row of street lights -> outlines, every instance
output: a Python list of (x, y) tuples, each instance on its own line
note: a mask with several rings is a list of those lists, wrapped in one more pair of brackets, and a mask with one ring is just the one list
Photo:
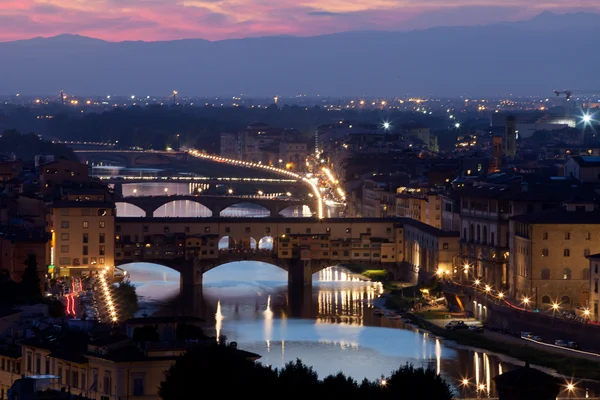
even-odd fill
[(273, 172), (300, 180), (301, 180), (311, 187), (314, 196), (317, 200), (318, 210), (317, 215), (319, 219), (324, 219), (323, 204), (321, 194), (316, 184), (307, 178), (288, 170), (258, 163), (249, 162), (241, 160), (229, 159), (223, 157), (210, 155), (196, 150), (189, 150), (189, 154), (195, 157), (206, 159), (218, 162), (223, 162), (235, 165), (265, 170)]

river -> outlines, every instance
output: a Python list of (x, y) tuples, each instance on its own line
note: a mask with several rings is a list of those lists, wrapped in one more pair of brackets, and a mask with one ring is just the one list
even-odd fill
[[(225, 335), (229, 341), (236, 341), (241, 349), (260, 354), (262, 363), (278, 368), (297, 358), (314, 367), (321, 378), (340, 371), (356, 379), (379, 379), (405, 363), (434, 368), (453, 388), (459, 397), (497, 397), (493, 377), (516, 367), (493, 355), (473, 349), (460, 348), (426, 332), (422, 332), (403, 323), (374, 315), (371, 309), (373, 300), (377, 298), (381, 290), (378, 284), (354, 279), (341, 267), (332, 267), (313, 275), (313, 284), (299, 314), (292, 309), (291, 299), (287, 292), (287, 273), (275, 266), (259, 262), (246, 261), (230, 263), (205, 273), (202, 294), (194, 308), (197, 315), (214, 324), (214, 333)], [(175, 302), (179, 294), (179, 274), (165, 267), (151, 264), (138, 263), (122, 266), (129, 272), (131, 281), (136, 285), (145, 313), (175, 314), (181, 307), (165, 306)], [(579, 385), (580, 395), (584, 398), (585, 388)], [(469, 386), (462, 386), (463, 379), (469, 379)]]

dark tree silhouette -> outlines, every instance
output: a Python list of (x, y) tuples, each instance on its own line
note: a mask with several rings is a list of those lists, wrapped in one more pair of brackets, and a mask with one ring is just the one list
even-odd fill
[(394, 372), (385, 382), (364, 380), (359, 386), (355, 380), (340, 373), (326, 377), (323, 381), (319, 381), (315, 371), (298, 360), (288, 363), (279, 371), (261, 365), (246, 358), (248, 354), (222, 344), (214, 343), (189, 351), (183, 356), (166, 372), (164, 381), (159, 385), (159, 395), (164, 400), (177, 400), (190, 398), (190, 393), (197, 393), (199, 381), (203, 382), (222, 398), (239, 397), (242, 393), (248, 397), (259, 396), (266, 399), (289, 398), (326, 398), (363, 399), (376, 400), (380, 399), (409, 400), (452, 400), (453, 396), (446, 382), (432, 370), (416, 369), (411, 365), (407, 365)]
[(277, 376), (275, 371), (247, 359), (244, 353), (230, 347), (214, 344), (194, 349), (189, 351), (175, 362), (165, 374), (165, 378), (159, 387), (159, 396), (165, 400), (180, 400), (194, 397), (193, 393), (198, 393), (198, 385), (201, 381), (211, 393), (218, 393), (218, 397), (227, 398), (236, 398), (243, 393), (250, 395), (254, 393), (260, 393), (262, 397), (266, 391), (270, 390), (277, 381)]
[(42, 296), (41, 289), (41, 281), (38, 273), (36, 256), (34, 254), (30, 254), (25, 261), (26, 268), (23, 273), (20, 285), (20, 294), (23, 301), (30, 304), (40, 301)]
[(136, 288), (128, 281), (123, 281), (113, 288), (113, 296), (115, 301), (118, 306), (118, 311), (120, 318), (126, 320), (134, 317), (135, 314), (139, 309), (138, 297), (136, 292)]

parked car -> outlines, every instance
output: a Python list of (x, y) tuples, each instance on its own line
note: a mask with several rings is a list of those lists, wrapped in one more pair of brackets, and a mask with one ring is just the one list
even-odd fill
[(481, 325), (473, 324), (475, 325), (470, 325), (468, 329), (469, 329), (470, 333), (471, 332), (483, 333), (484, 331), (484, 327)]
[(555, 340), (554, 345), (561, 347), (568, 347), (568, 343), (566, 341), (562, 340)]
[(468, 329), (468, 325), (465, 324), (463, 320), (460, 321), (453, 320), (446, 324), (446, 329), (451, 330)]
[(572, 349), (579, 349), (579, 346), (577, 342), (573, 341), (569, 341), (567, 344), (568, 347)]
[(532, 339), (534, 335), (533, 333), (529, 332), (521, 332), (521, 338), (526, 339)]
[(536, 336), (538, 335), (534, 336), (531, 339), (538, 342), (543, 342), (543, 338), (540, 336)]

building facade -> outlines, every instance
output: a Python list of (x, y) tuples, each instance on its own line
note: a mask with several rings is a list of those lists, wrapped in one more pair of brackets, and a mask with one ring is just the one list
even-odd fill
[(52, 234), (51, 243), (51, 262), (55, 276), (73, 276), (96, 271), (107, 266), (114, 267), (115, 224), (116, 208), (114, 202), (110, 201), (107, 194), (96, 193), (87, 195), (80, 194), (69, 195), (66, 199), (50, 203), (48, 215), (48, 228)]
[(564, 210), (520, 215), (511, 219), (510, 227), (512, 240), (510, 251), (511, 255), (510, 272), (512, 282), (510, 294), (519, 299), (527, 297), (534, 306), (541, 309), (550, 307), (555, 303), (566, 309), (584, 307), (591, 308), (590, 298), (590, 260), (586, 257), (600, 252), (600, 219), (595, 212), (581, 212)]

